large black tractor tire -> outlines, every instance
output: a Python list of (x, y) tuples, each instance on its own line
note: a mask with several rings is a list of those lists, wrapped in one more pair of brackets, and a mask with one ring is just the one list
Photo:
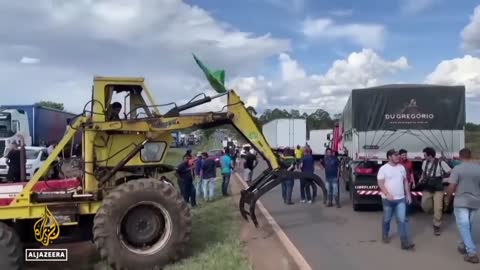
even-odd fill
[(190, 211), (186, 203), (173, 186), (163, 181), (154, 179), (139, 179), (122, 184), (112, 191), (104, 198), (103, 203), (95, 216), (93, 229), (94, 241), (102, 259), (108, 263), (115, 270), (145, 269), (160, 269), (167, 264), (177, 260), (185, 255), (191, 234), (191, 218)]
[(4, 223), (0, 222), (0, 270), (18, 270), (23, 268), (24, 261), (24, 257), (23, 246), (18, 236), (16, 231), (11, 227)]

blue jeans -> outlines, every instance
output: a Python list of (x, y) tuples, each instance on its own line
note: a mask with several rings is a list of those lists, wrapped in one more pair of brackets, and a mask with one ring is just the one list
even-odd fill
[(209, 178), (207, 179), (203, 179), (203, 190), (204, 200), (209, 201), (214, 199), (215, 184), (216, 180), (215, 178)]
[(282, 197), (285, 203), (290, 203), (292, 202), (292, 198), (291, 200), (294, 184), (294, 180), (292, 179), (285, 179), (287, 180), (282, 181), (281, 185), (282, 189)]
[(472, 235), (472, 222), (473, 216), (479, 209), (464, 208), (456, 207), (454, 209), (454, 214), (456, 219), (456, 223), (464, 246), (465, 246), (466, 250), (469, 255), (474, 255), (477, 251), (476, 246), (473, 240)]
[(327, 178), (327, 184), (328, 198), (328, 202), (330, 202), (330, 203), (334, 201), (338, 204), (339, 202), (339, 195), (338, 190), (339, 192), (338, 185), (338, 177), (334, 177), (332, 178)]
[(229, 183), (231, 175), (230, 173), (223, 173), (222, 176), (222, 193), (224, 196), (228, 195), (228, 191)]
[(408, 225), (406, 218), (406, 203), (405, 198), (391, 201), (383, 199), (383, 210), (382, 233), (382, 237), (386, 239), (389, 235), (390, 229), (390, 224), (394, 214), (396, 216), (398, 232), (402, 243), (406, 244), (410, 243), (410, 237)]
[(196, 189), (197, 194), (195, 194), (199, 197), (203, 195), (203, 179), (202, 181), (201, 177), (197, 176)]

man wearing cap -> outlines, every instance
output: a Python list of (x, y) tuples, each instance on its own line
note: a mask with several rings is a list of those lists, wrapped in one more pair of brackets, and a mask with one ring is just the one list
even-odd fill
[(397, 227), (401, 242), (401, 248), (405, 250), (412, 250), (415, 246), (411, 241), (411, 237), (406, 219), (406, 203), (411, 204), (411, 198), (406, 171), (400, 163), (399, 153), (393, 149), (387, 151), (386, 155), (388, 162), (380, 168), (377, 177), (379, 187), (380, 187), (383, 204), (383, 212), (382, 239), (383, 243), (389, 243), (389, 238), (390, 224), (394, 214), (395, 214), (398, 226)]

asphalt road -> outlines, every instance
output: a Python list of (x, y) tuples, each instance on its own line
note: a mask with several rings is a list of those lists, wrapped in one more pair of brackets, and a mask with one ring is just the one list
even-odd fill
[[(397, 236), (395, 219), (392, 221), (391, 230), (393, 236), (390, 244), (382, 244), (381, 239), (381, 222), (382, 212), (377, 210), (354, 212), (351, 206), (349, 197), (347, 193), (341, 194), (342, 208), (326, 208), (321, 201), (311, 204), (300, 204), (300, 183), (296, 181), (293, 194), (294, 205), (283, 205), (280, 186), (263, 196), (261, 201), (279, 225), (302, 254), (313, 269), (324, 270), (360, 270), (387, 269), (391, 270), (420, 269), (430, 268), (437, 270), (463, 269), (461, 270), (479, 269), (478, 265), (466, 263), (456, 249), (458, 238), (456, 226), (452, 215), (445, 215), (443, 232), (441, 236), (434, 236), (431, 223), (431, 216), (420, 212), (413, 215), (410, 219), (410, 226), (416, 247), (415, 251), (405, 251), (400, 249), (400, 242)], [(262, 160), (255, 172), (256, 176), (267, 165)], [(324, 170), (318, 169), (317, 174), (324, 179)], [(341, 190), (345, 190), (342, 185)]]

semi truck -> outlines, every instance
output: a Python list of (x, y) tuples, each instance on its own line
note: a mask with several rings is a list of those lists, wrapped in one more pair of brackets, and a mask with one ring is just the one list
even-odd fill
[(290, 118), (286, 119), (276, 119), (269, 122), (263, 125), (262, 131), (267, 141), (272, 149), (279, 151), (287, 147), (293, 148), (298, 145), (302, 146), (302, 147), (306, 145), (307, 134), (307, 130), (306, 119), (301, 119)]
[[(449, 162), (458, 158), (458, 153), (465, 145), (465, 138), (464, 129), (466, 117), (465, 106), (465, 86), (417, 85), (396, 84), (352, 90), (339, 122), (333, 130), (335, 134), (330, 139), (332, 145), (337, 149), (342, 150), (347, 162), (343, 162), (342, 174), (351, 197), (354, 211), (367, 204), (381, 204), (381, 199), (376, 177), (379, 168), (386, 163), (386, 152), (390, 149), (405, 149), (408, 153), (408, 158), (413, 164), (415, 183), (421, 176), (421, 167), (423, 160), (423, 148), (432, 147), (436, 150), (437, 156)], [(421, 200), (422, 191), (415, 188), (410, 191), (415, 204)]]
[(310, 147), (312, 151), (312, 155), (313, 155), (315, 159), (322, 158), (323, 158), (324, 155), (327, 148), (330, 147), (329, 140), (332, 135), (332, 129), (320, 129), (316, 130), (310, 130), (309, 135), (309, 139), (307, 142)]
[(69, 120), (74, 118), (75, 114), (37, 105), (2, 105), (0, 108), (0, 156), (3, 156), (8, 150), (8, 146), (14, 141), (18, 142), (23, 138), (26, 146), (39, 146), (53, 142), (59, 141), (64, 135)]

